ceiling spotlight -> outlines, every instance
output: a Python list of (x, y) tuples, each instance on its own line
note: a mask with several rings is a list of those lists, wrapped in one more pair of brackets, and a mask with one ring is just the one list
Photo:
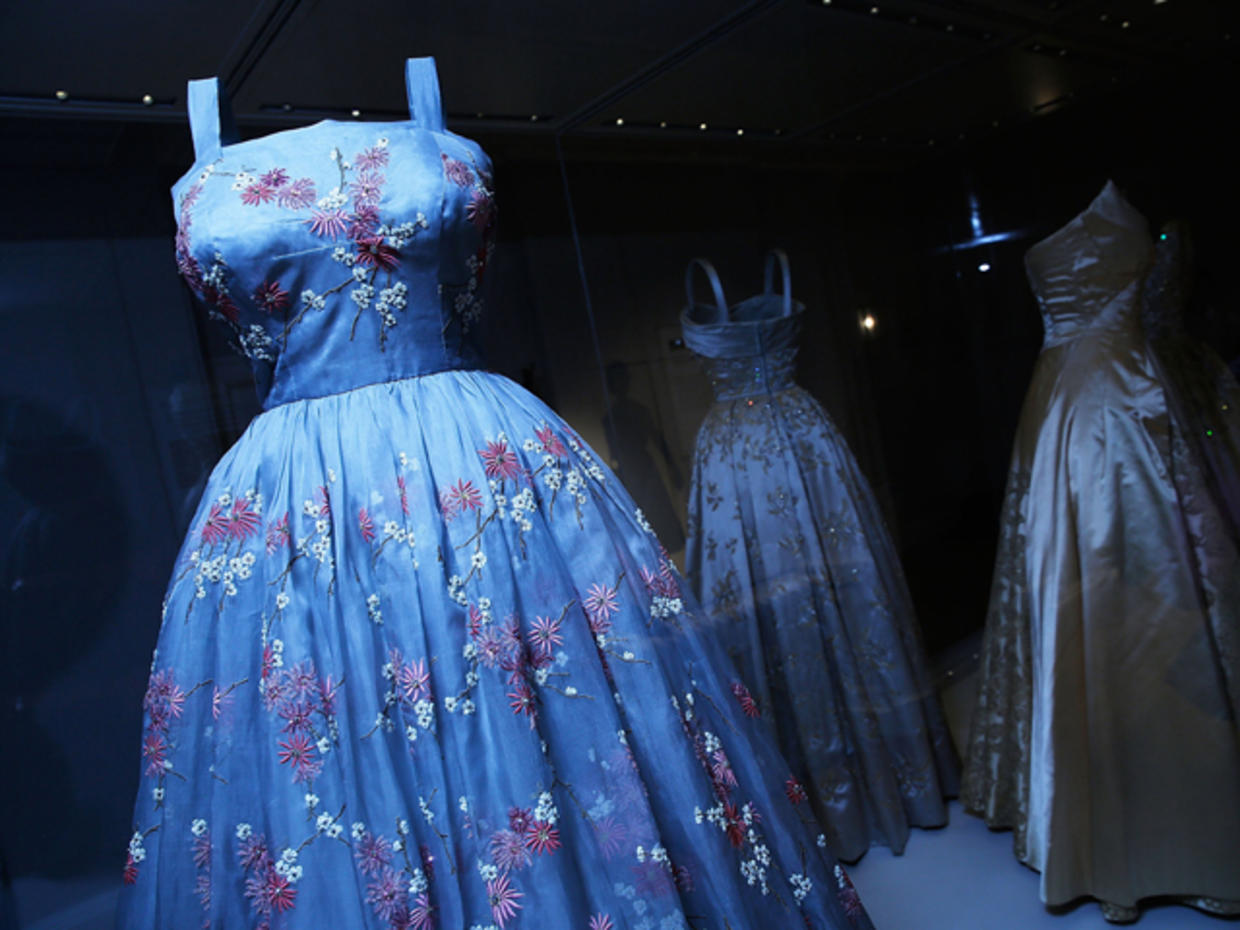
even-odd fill
[(863, 331), (867, 333), (873, 333), (875, 330), (877, 325), (877, 321), (874, 315), (870, 313), (866, 313), (861, 318), (859, 322)]
[(659, 125), (661, 129), (662, 128), (667, 128), (667, 124), (668, 125), (666, 121), (660, 121)]
[(880, 11), (877, 6), (871, 6), (870, 11), (871, 15), (877, 15)]
[(744, 132), (743, 128), (738, 128), (736, 131), (737, 136), (743, 136)]
[(533, 122), (537, 122), (539, 118), (537, 114), (532, 114), (530, 117), (530, 121)]
[(983, 262), (976, 267), (979, 272), (985, 273), (990, 271), (992, 266), (988, 262)]
[(1121, 24), (1121, 28), (1125, 28), (1126, 29), (1130, 27), (1131, 23), (1128, 21), (1123, 21)]
[(361, 114), (360, 109), (355, 108), (351, 110), (351, 116), (354, 118), (360, 118)]
[(1109, 18), (1109, 14), (1104, 13), (1099, 16), (1099, 20), (1103, 22), (1107, 22)]
[(700, 123), (698, 128), (703, 131), (707, 129), (708, 128), (707, 123), (703, 122), (701, 123)]
[(624, 119), (622, 118), (617, 118), (614, 123), (618, 126), (623, 126), (624, 124)]
[(141, 99), (142, 104), (146, 106), (151, 106), (154, 102), (154, 98), (149, 94), (144, 94)]
[(822, 5), (827, 5), (827, 6), (831, 5), (832, 1), (833, 0), (821, 0)]
[(294, 109), (291, 103), (286, 102), (281, 105), (281, 109), (286, 112), (290, 112)]
[(63, 101), (68, 99), (68, 92), (64, 90), (57, 90), (54, 95), (57, 99)]

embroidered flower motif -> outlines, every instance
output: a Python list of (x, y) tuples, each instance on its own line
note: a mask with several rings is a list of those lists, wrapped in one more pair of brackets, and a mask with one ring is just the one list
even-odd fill
[(535, 429), (535, 434), (544, 452), (557, 459), (564, 459), (568, 457), (568, 451), (560, 439), (556, 436), (551, 427), (548, 425)]
[(260, 180), (248, 185), (242, 193), (241, 199), (244, 204), (252, 206), (257, 206), (271, 202), (275, 197), (275, 188)]
[(487, 894), (493, 918), (499, 927), (503, 930), (506, 921), (511, 920), (522, 907), (518, 900), (525, 895), (512, 887), (508, 874), (502, 874), (497, 877), (486, 882)]
[(379, 202), (385, 180), (384, 176), (373, 171), (363, 171), (349, 186), (350, 193), (358, 206), (367, 205), (373, 206)]
[(513, 690), (507, 693), (512, 712), (519, 716), (523, 714), (530, 717), (530, 728), (534, 727), (536, 712), (535, 698), (528, 684), (523, 679), (516, 682)]
[(494, 211), (494, 201), (488, 190), (482, 189), (476, 189), (471, 192), (470, 199), (466, 206), (466, 218), (480, 231), (484, 230), (492, 223)]
[(592, 584), (583, 600), (583, 604), (592, 633), (598, 635), (607, 633), (610, 628), (610, 616), (619, 610), (617, 591), (604, 584)]
[(445, 177), (450, 181), (460, 187), (464, 188), (472, 186), (475, 179), (473, 171), (464, 162), (450, 157), (446, 154), (441, 153)]
[(543, 656), (550, 657), (555, 647), (563, 643), (563, 639), (560, 634), (561, 620), (541, 617), (537, 617), (530, 634), (530, 640), (532, 644)]
[(373, 521), (368, 512), (367, 508), (364, 507), (359, 509), (358, 516), (358, 524), (360, 533), (364, 542), (369, 544), (376, 538), (376, 534)]
[(739, 681), (734, 681), (731, 685), (731, 691), (736, 698), (746, 716), (754, 718), (759, 717), (761, 712), (755, 700), (745, 685)]
[(795, 776), (789, 776), (785, 784), (785, 793), (791, 803), (795, 804), (799, 804), (807, 800), (808, 795), (804, 787)]
[(489, 441), (484, 449), (477, 451), (484, 463), (484, 471), (487, 478), (500, 481), (507, 480), (515, 480), (521, 473), (521, 467), (514, 452), (509, 447), (507, 442), (503, 439), (495, 441)]
[(293, 181), (290, 185), (282, 187), (278, 192), (278, 203), (281, 208), (292, 210), (300, 210), (309, 207), (315, 202), (317, 194), (314, 182), (309, 178), (304, 177)]
[(395, 652), (396, 681), (401, 693), (402, 698), (411, 705), (416, 704), (419, 700), (431, 698), (430, 679), (425, 660), (421, 659), (404, 664), (399, 663), (400, 654)]
[(287, 512), (278, 519), (269, 524), (266, 533), (266, 551), (269, 555), (289, 544), (290, 537), (289, 522), (289, 516)]
[(312, 211), (310, 218), (305, 221), (310, 227), (310, 231), (315, 235), (327, 238), (334, 239), (345, 233), (349, 225), (348, 217), (342, 209), (337, 208), (333, 209), (317, 209)]
[(614, 930), (614, 925), (609, 915), (600, 912), (591, 917), (587, 930)]
[(311, 781), (321, 770), (322, 764), (316, 760), (316, 747), (309, 737), (301, 733), (294, 733), (287, 741), (279, 741), (280, 750), (278, 756), (280, 763), (290, 765), (294, 771), (294, 782)]
[(363, 873), (369, 875), (375, 875), (390, 864), (392, 855), (391, 843), (385, 837), (366, 831), (357, 845), (355, 856)]
[(481, 495), (470, 480), (461, 479), (441, 492), (440, 498), (441, 510), (445, 518), (450, 519), (459, 513), (478, 509), (481, 505)]
[(381, 237), (376, 236), (359, 239), (357, 243), (357, 250), (356, 261), (359, 266), (386, 271), (393, 271), (399, 264), (399, 257), (396, 250), (385, 242)]
[(281, 287), (279, 282), (269, 282), (265, 281), (255, 289), (252, 296), (255, 303), (262, 312), (270, 313), (285, 308), (289, 305), (289, 293)]
[(386, 166), (389, 162), (389, 153), (386, 147), (373, 146), (356, 155), (353, 163), (362, 171), (373, 171)]
[(532, 861), (532, 855), (526, 844), (525, 838), (520, 834), (512, 830), (499, 830), (493, 834), (490, 843), (490, 848), (492, 860), (497, 867), (504, 871), (518, 871)]
[(231, 511), (228, 516), (227, 528), (229, 536), (236, 540), (241, 541), (256, 532), (261, 523), (260, 515), (253, 508), (252, 502), (245, 498), (239, 498), (233, 504)]
[(528, 826), (525, 836), (525, 845), (537, 854), (552, 853), (561, 846), (558, 829), (552, 824), (541, 820), (536, 820)]

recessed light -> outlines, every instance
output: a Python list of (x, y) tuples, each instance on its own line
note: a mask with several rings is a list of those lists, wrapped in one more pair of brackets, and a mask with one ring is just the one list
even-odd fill
[(140, 101), (145, 105), (150, 107), (154, 102), (154, 98), (149, 94), (144, 94)]
[(735, 133), (739, 136), (743, 136), (744, 132), (743, 128), (738, 128)]
[(352, 117), (357, 118), (361, 117), (361, 113), (360, 109), (354, 108), (351, 112)]
[(63, 101), (68, 99), (68, 92), (64, 90), (57, 90), (54, 95), (57, 99)]
[(618, 126), (623, 126), (624, 124), (624, 119), (622, 118), (617, 118), (614, 123)]
[(707, 123), (703, 122), (699, 124), (699, 130), (705, 130), (708, 128)]

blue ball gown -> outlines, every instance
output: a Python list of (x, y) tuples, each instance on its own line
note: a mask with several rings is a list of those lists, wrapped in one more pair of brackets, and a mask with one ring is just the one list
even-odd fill
[(634, 502), (574, 432), (538, 400), (503, 377), (481, 370), (470, 343), (481, 317), (483, 276), (491, 259), (495, 215), (490, 162), (477, 145), (445, 130), (433, 60), (408, 62), (410, 122), (318, 124), (244, 142), (230, 142), (215, 80), (191, 82), (189, 102), (197, 163), (175, 187), (176, 253), (181, 273), (253, 363), (265, 408), (214, 470), (171, 580), (145, 702), (141, 776), (118, 919), (120, 928), (469, 928), (473, 930), (671, 930), (675, 928), (870, 927), (863, 908), (804, 807), (786, 795), (787, 766), (731, 693), (727, 665)]
[[(722, 641), (737, 663), (753, 714), (769, 724), (826, 830), (832, 850), (846, 860), (858, 859), (874, 843), (902, 852), (911, 826), (941, 826), (948, 820), (945, 798), (958, 790), (959, 764), (926, 664), (915, 614), (895, 549), (868, 484), (845, 441), (820, 404), (792, 381), (805, 307), (791, 298), (787, 256), (777, 251), (768, 256), (765, 292), (728, 308), (713, 266), (697, 259), (688, 272), (689, 305), (681, 317), (686, 343), (702, 360), (717, 396), (696, 439), (689, 507), (688, 574), (700, 601), (714, 618)], [(698, 304), (691, 289), (695, 265), (706, 270), (715, 302)], [(783, 271), (783, 296), (772, 291), (776, 258)]]

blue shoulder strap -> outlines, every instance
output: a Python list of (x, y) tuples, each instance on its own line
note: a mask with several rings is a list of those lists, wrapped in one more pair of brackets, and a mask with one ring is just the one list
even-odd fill
[(213, 159), (219, 155), (222, 145), (236, 142), (239, 138), (226, 92), (222, 89), (218, 77), (206, 78), (188, 82), (187, 97), (187, 107), (196, 160), (200, 161)]
[(445, 127), (438, 77), (434, 57), (429, 57), (407, 59), (406, 67), (406, 78), (407, 94), (411, 121), (418, 127), (434, 131), (442, 131)]
[(686, 269), (685, 278), (686, 293), (690, 310), (696, 306), (693, 281), (695, 269), (701, 268), (707, 276), (715, 299), (716, 322), (726, 322), (728, 318), (728, 311), (719, 277), (713, 265), (705, 258), (693, 258)]
[(781, 267), (782, 275), (782, 316), (791, 316), (792, 306), (790, 288), (790, 267), (788, 257), (782, 249), (772, 249), (767, 255), (766, 259), (764, 277), (764, 294), (769, 295), (773, 294), (773, 280), (774, 264), (776, 259)]

